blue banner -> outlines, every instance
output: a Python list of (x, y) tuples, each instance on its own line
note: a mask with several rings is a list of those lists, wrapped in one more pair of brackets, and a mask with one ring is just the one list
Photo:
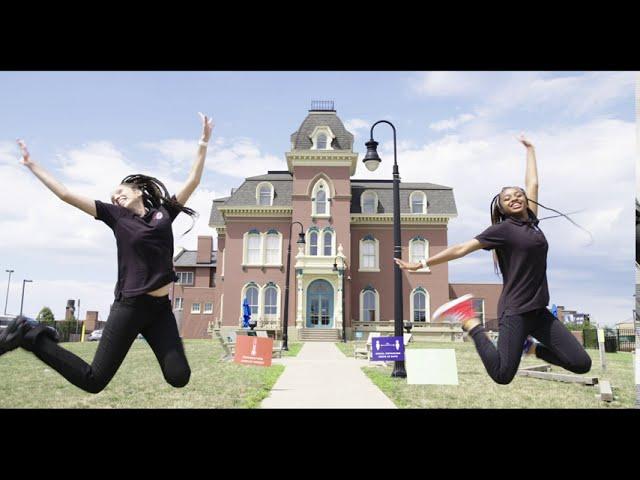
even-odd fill
[(404, 360), (404, 342), (402, 336), (397, 337), (374, 337), (372, 340), (372, 354), (371, 361), (397, 361)]

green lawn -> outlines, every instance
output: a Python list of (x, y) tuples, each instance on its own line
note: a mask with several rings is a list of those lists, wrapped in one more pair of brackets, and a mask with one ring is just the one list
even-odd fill
[[(211, 340), (184, 340), (185, 348), (192, 372), (189, 385), (181, 389), (173, 388), (165, 382), (154, 354), (143, 339), (135, 342), (120, 369), (106, 389), (98, 394), (89, 394), (72, 385), (29, 352), (19, 349), (4, 355), (0, 359), (0, 408), (256, 408), (267, 395), (284, 369), (283, 365), (273, 365), (269, 368), (243, 365), (221, 361), (223, 351), (219, 343)], [(97, 347), (97, 342), (62, 344), (69, 350), (90, 362)], [(288, 355), (295, 354), (301, 349), (301, 344), (292, 343)]]
[[(635, 403), (635, 388), (633, 362), (633, 354), (624, 352), (606, 354), (607, 362), (607, 373), (605, 377), (611, 381), (615, 398), (614, 402), (608, 403), (596, 399), (597, 387), (536, 379), (517, 376), (510, 385), (499, 385), (493, 382), (486, 372), (472, 342), (456, 343), (412, 343), (407, 348), (455, 348), (459, 385), (408, 385), (405, 379), (391, 378), (392, 367), (363, 367), (363, 370), (381, 390), (401, 408), (633, 408)], [(592, 371), (587, 375), (602, 377), (598, 350), (587, 350), (593, 361)], [(338, 348), (348, 356), (353, 356), (353, 341), (346, 344), (337, 343)], [(524, 366), (545, 363), (540, 360), (527, 358), (520, 364)], [(552, 367), (552, 371), (557, 372), (569, 373), (558, 367)]]
[(302, 342), (289, 342), (288, 345), (289, 350), (283, 352), (283, 357), (293, 357), (297, 356), (301, 349), (304, 343)]

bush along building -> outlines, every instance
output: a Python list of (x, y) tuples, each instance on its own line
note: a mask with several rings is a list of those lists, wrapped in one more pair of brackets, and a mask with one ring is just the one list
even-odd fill
[[(217, 233), (217, 251), (213, 250), (212, 237), (198, 237), (198, 251), (179, 251), (175, 257), (175, 267), (180, 279), (174, 286), (171, 296), (182, 336), (186, 338), (207, 338), (214, 326), (226, 332), (241, 328), (243, 317), (243, 301), (247, 300), (258, 330), (266, 330), (279, 339), (282, 335), (285, 299), (287, 248), (292, 241), (289, 292), (288, 335), (290, 340), (341, 340), (344, 331), (348, 339), (365, 338), (369, 331), (393, 332), (393, 204), (391, 180), (353, 180), (359, 156), (353, 150), (353, 135), (347, 131), (329, 101), (314, 105), (298, 129), (291, 136), (291, 149), (285, 154), (288, 169), (248, 178), (227, 197), (213, 200), (209, 224)], [(440, 304), (469, 292), (482, 293), (476, 304), (483, 321), (494, 320), (501, 284), (449, 284), (448, 265), (444, 264), (403, 274), (404, 309), (406, 320), (413, 322), (412, 332), (417, 339), (449, 340), (462, 338), (461, 329), (430, 322), (431, 314)], [(452, 188), (434, 183), (400, 183), (402, 258), (413, 260), (432, 255), (447, 248), (447, 224), (457, 213)], [(301, 229), (303, 225), (305, 246), (296, 243)]]

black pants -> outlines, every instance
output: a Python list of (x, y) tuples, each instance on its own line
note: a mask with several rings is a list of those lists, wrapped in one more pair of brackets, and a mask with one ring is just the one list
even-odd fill
[(166, 381), (174, 387), (183, 387), (189, 382), (190, 370), (168, 296), (154, 297), (147, 295), (139, 296), (115, 300), (91, 365), (72, 353), (64, 349), (46, 335), (38, 335), (29, 349), (40, 359), (59, 373), (74, 385), (90, 393), (98, 393), (106, 387), (119, 368), (137, 335), (141, 333), (152, 349), (157, 358)]
[(523, 351), (523, 344), (529, 334), (540, 342), (536, 348), (536, 357), (549, 363), (579, 374), (586, 373), (591, 369), (591, 359), (579, 342), (563, 324), (545, 308), (536, 310), (517, 315), (503, 315), (499, 322), (499, 332), (497, 349), (487, 336), (484, 327), (478, 326), (471, 329), (470, 334), (483, 363), (488, 373), (494, 381), (500, 384), (509, 384), (517, 373)]

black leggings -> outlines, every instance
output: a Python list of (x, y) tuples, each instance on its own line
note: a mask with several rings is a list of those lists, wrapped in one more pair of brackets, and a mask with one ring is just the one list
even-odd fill
[(529, 334), (540, 342), (536, 348), (536, 357), (550, 363), (579, 374), (587, 373), (591, 367), (591, 359), (579, 342), (563, 324), (545, 308), (535, 310), (517, 315), (504, 315), (500, 318), (497, 350), (486, 334), (486, 330), (481, 326), (473, 327), (469, 333), (473, 340), (483, 363), (488, 373), (494, 381), (500, 384), (509, 384), (517, 373), (523, 351), (523, 344)]
[(122, 298), (114, 302), (91, 366), (79, 357), (61, 347), (47, 335), (39, 334), (29, 348), (36, 356), (59, 373), (74, 385), (90, 393), (97, 393), (103, 390), (113, 377), (119, 368), (137, 335), (141, 333), (156, 355), (166, 381), (174, 387), (184, 387), (190, 379), (190, 370), (168, 296), (160, 297), (153, 297), (149, 295), (141, 295), (136, 297)]

